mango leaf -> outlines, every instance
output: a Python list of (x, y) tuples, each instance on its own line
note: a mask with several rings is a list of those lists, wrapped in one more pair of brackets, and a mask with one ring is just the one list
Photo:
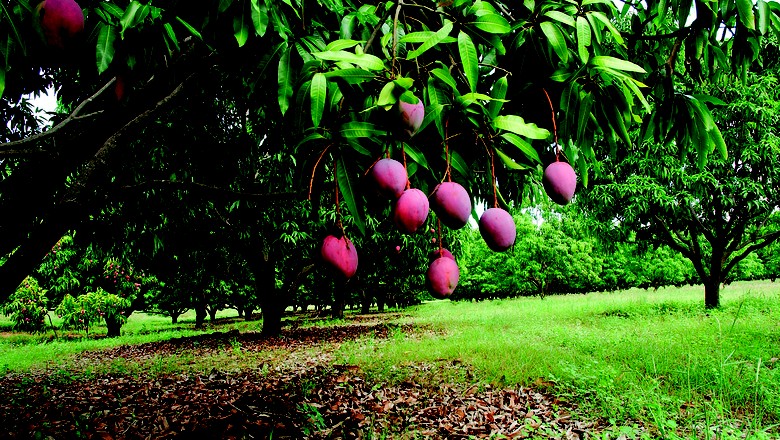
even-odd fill
[(407, 53), (407, 59), (413, 59), (440, 43), (447, 37), (448, 37), (453, 28), (453, 23), (450, 21), (445, 19), (444, 24), (441, 29), (437, 31), (429, 38), (425, 41), (416, 49)]
[(318, 127), (322, 118), (324, 111), (327, 93), (327, 80), (323, 73), (316, 73), (312, 78), (310, 91), (311, 101), (311, 114), (313, 126)]
[(145, 19), (149, 12), (149, 5), (144, 5), (137, 1), (133, 0), (125, 10), (124, 14), (120, 22), (121, 26), (120, 37), (124, 38), (124, 32), (128, 29), (134, 28)]
[(327, 44), (326, 49), (328, 51), (338, 51), (351, 48), (361, 43), (360, 41), (349, 39), (339, 39)]
[(284, 115), (289, 107), (289, 103), (293, 93), (293, 83), (291, 75), (290, 62), (290, 53), (291, 49), (288, 43), (284, 42), (278, 66), (278, 101), (282, 115)]
[(494, 84), (491, 90), (491, 97), (495, 99), (488, 104), (488, 114), (490, 118), (494, 118), (498, 116), (505, 100), (508, 86), (508, 78), (505, 76), (498, 79)]
[(415, 162), (422, 166), (426, 169), (430, 169), (425, 155), (420, 152), (416, 147), (407, 143), (404, 143), (404, 150), (407, 155)]
[[(419, 31), (403, 35), (398, 41), (401, 43), (424, 43), (428, 41), (432, 38), (436, 38), (436, 32), (432, 31)], [(440, 43), (451, 43), (457, 41), (455, 38), (447, 36), (440, 41)], [(389, 35), (392, 37), (392, 34)]]
[[(626, 47), (625, 41), (620, 33), (617, 29), (612, 23), (610, 19), (603, 13), (599, 11), (591, 11), (588, 15), (590, 19), (591, 16), (600, 21), (608, 29), (615, 40), (620, 46)], [(690, 2), (689, 7), (690, 9)]]
[(527, 170), (531, 168), (528, 166), (519, 164), (513, 159), (507, 155), (500, 149), (496, 147), (494, 150), (497, 156), (498, 156), (508, 169), (520, 171), (521, 170)]
[(386, 110), (397, 102), (397, 100), (393, 92), (395, 89), (395, 82), (388, 82), (381, 91), (378, 99), (376, 105), (380, 107), (384, 107)]
[(180, 50), (175, 32), (171, 24), (169, 23), (164, 23), (163, 27), (165, 28), (167, 38), (172, 42), (176, 49), (176, 50)]
[(753, 9), (753, 0), (736, 0), (739, 18), (742, 23), (746, 27), (751, 30), (755, 30), (755, 17)]
[(383, 61), (379, 58), (370, 54), (358, 54), (340, 50), (338, 51), (325, 51), (311, 53), (317, 58), (330, 61), (342, 61), (350, 63), (369, 70), (383, 70), (385, 66)]
[(234, 33), (234, 37), (235, 37), (239, 47), (243, 47), (248, 39), (249, 33), (249, 29), (246, 23), (244, 14), (240, 14), (234, 17), (233, 23)]
[(591, 29), (587, 19), (582, 16), (577, 16), (576, 24), (578, 51), (580, 58), (583, 63), (587, 63), (590, 55), (588, 48), (591, 44)]
[(506, 115), (504, 116), (499, 116), (493, 119), (492, 124), (494, 128), (507, 131), (532, 139), (539, 139), (541, 140), (549, 138), (550, 134), (548, 130), (541, 128), (532, 123), (525, 123), (522, 117), (514, 115)]
[(0, 98), (2, 98), (5, 86), (5, 70), (1, 68), (0, 69)]
[(540, 24), (540, 27), (547, 38), (553, 50), (564, 63), (567, 63), (569, 55), (568, 50), (564, 36), (557, 25), (549, 21), (545, 21)]
[(99, 8), (117, 19), (121, 19), (124, 14), (124, 10), (118, 6), (112, 3), (106, 2), (102, 2), (99, 4)]
[(769, 5), (766, 0), (758, 0), (757, 4), (758, 10), (758, 15), (757, 19), (759, 32), (764, 36), (767, 32), (770, 20), (771, 11), (770, 10)]
[(501, 137), (508, 142), (516, 147), (532, 162), (540, 164), (542, 163), (539, 155), (537, 151), (529, 143), (519, 136), (513, 133), (503, 133)]
[(469, 166), (460, 154), (456, 151), (450, 150), (450, 164), (452, 168), (453, 168), (464, 177), (469, 178), (470, 174)]
[(267, 7), (264, 3), (260, 5), (259, 0), (251, 0), (251, 16), (256, 35), (261, 37), (265, 35), (269, 21)]
[(508, 21), (501, 15), (494, 13), (489, 13), (477, 17), (476, 22), (468, 23), (487, 33), (503, 35), (511, 31), (511, 27)]
[(594, 56), (590, 62), (591, 66), (606, 67), (617, 70), (640, 73), (646, 73), (646, 71), (641, 67), (629, 61), (609, 56)]
[(394, 84), (402, 89), (407, 90), (411, 88), (413, 84), (414, 80), (412, 78), (404, 77), (399, 77), (393, 80)]
[(375, 74), (360, 68), (348, 68), (344, 69), (339, 69), (324, 73), (326, 78), (341, 78), (350, 84), (358, 84), (367, 81), (373, 80), (376, 76)]
[(479, 68), (477, 54), (475, 46), (469, 35), (462, 31), (458, 34), (458, 48), (464, 73), (469, 83), (471, 92), (476, 92), (479, 72)]
[(342, 124), (340, 130), (340, 135), (345, 138), (349, 139), (356, 138), (369, 138), (373, 136), (380, 136), (386, 134), (385, 130), (378, 129), (373, 123), (358, 121), (352, 121)]
[(569, 15), (560, 11), (553, 10), (547, 11), (544, 15), (554, 20), (572, 27), (576, 26), (575, 25), (575, 20)]
[(452, 90), (457, 91), (457, 85), (455, 80), (450, 73), (448, 69), (442, 68), (436, 68), (431, 71), (431, 74), (452, 88)]
[(96, 47), (97, 68), (99, 73), (102, 73), (107, 70), (114, 56), (115, 52), (114, 43), (117, 36), (117, 32), (115, 27), (101, 22), (99, 24), (98, 39)]
[(339, 189), (355, 223), (362, 235), (366, 234), (365, 220), (364, 220), (362, 210), (358, 208), (355, 190), (353, 190), (354, 186), (343, 157), (340, 157), (336, 162), (336, 173)]
[(194, 36), (201, 40), (203, 40), (202, 36), (198, 30), (197, 30), (183, 19), (177, 16), (176, 20), (180, 23)]

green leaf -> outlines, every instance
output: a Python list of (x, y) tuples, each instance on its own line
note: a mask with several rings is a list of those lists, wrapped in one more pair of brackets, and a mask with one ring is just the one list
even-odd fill
[(366, 235), (365, 221), (363, 217), (363, 212), (358, 207), (355, 191), (353, 191), (354, 185), (343, 157), (340, 157), (336, 162), (336, 174), (338, 181), (338, 185), (345, 203), (346, 203), (349, 210), (355, 223), (362, 235)]
[(551, 10), (552, 11), (547, 11), (544, 15), (554, 20), (572, 27), (576, 26), (575, 25), (575, 20), (569, 15), (561, 11)]
[(269, 21), (267, 6), (264, 4), (260, 4), (258, 0), (251, 0), (251, 16), (256, 35), (261, 37), (265, 35)]
[(466, 178), (469, 178), (470, 174), (469, 166), (463, 158), (457, 151), (451, 150), (450, 153), (450, 165), (460, 174)]
[(494, 150), (496, 154), (501, 160), (505, 165), (508, 168), (512, 170), (527, 170), (531, 168), (528, 166), (519, 164), (513, 159), (507, 155), (500, 149), (496, 147)]
[(348, 68), (346, 69), (339, 69), (324, 73), (327, 78), (343, 78), (348, 84), (357, 84), (375, 79), (377, 74), (375, 74), (360, 68)]
[(137, 1), (132, 0), (125, 10), (123, 15), (120, 21), (121, 26), (121, 30), (120, 35), (124, 35), (124, 32), (128, 29), (132, 27), (136, 24), (136, 18), (141, 9), (143, 5)]
[(494, 118), (492, 124), (494, 128), (507, 131), (532, 139), (538, 139), (543, 140), (550, 137), (550, 132), (547, 130), (539, 127), (532, 123), (525, 123), (522, 117), (514, 115), (506, 115)]
[(361, 43), (360, 41), (349, 39), (340, 39), (332, 42), (327, 45), (326, 48), (327, 51), (338, 51), (351, 48)]
[(5, 86), (5, 70), (1, 68), (0, 69), (0, 98), (2, 98)]
[(479, 69), (477, 54), (475, 46), (469, 35), (461, 30), (458, 36), (458, 48), (464, 73), (469, 83), (471, 92), (476, 91), (478, 81)]
[(720, 155), (722, 159), (727, 159), (728, 157), (727, 147), (725, 142), (719, 129), (716, 127), (708, 132), (711, 141), (714, 145), (716, 150)]
[(178, 16), (177, 15), (176, 20), (180, 23), (194, 36), (201, 40), (203, 40), (202, 36), (198, 30), (197, 30), (184, 20)]
[(739, 18), (742, 23), (746, 27), (751, 30), (755, 30), (755, 17), (753, 9), (753, 0), (736, 0)]
[(180, 50), (175, 32), (171, 24), (166, 22), (163, 26), (166, 32), (166, 34), (168, 38), (174, 45), (176, 49), (176, 50)]
[(603, 13), (599, 11), (592, 11), (589, 13), (589, 17), (591, 16), (600, 21), (606, 26), (615, 40), (618, 44), (624, 47), (626, 46), (625, 42), (620, 33), (607, 16)]
[(114, 43), (117, 36), (117, 32), (115, 27), (101, 22), (99, 24), (98, 39), (96, 47), (96, 53), (98, 73), (102, 73), (107, 70), (114, 56), (115, 52)]
[(489, 13), (477, 17), (477, 22), (468, 23), (487, 33), (502, 35), (511, 32), (511, 27), (508, 21), (501, 15), (493, 13)]
[(759, 32), (764, 36), (767, 32), (770, 20), (771, 12), (768, 4), (766, 0), (757, 0), (758, 18), (758, 26)]
[(576, 24), (578, 51), (580, 58), (583, 63), (587, 64), (590, 55), (588, 48), (591, 44), (591, 30), (587, 18), (578, 15)]
[(244, 14), (240, 14), (234, 17), (233, 21), (234, 35), (239, 47), (243, 47), (247, 40), (249, 35), (249, 29), (245, 21)]
[(341, 136), (348, 139), (359, 138), (368, 138), (376, 136), (380, 136), (386, 134), (385, 130), (378, 129), (373, 123), (358, 121), (350, 121), (341, 125), (340, 132)]
[(641, 67), (629, 61), (609, 56), (594, 56), (590, 62), (591, 66), (606, 67), (622, 71), (641, 73), (646, 73), (646, 71)]
[(440, 43), (442, 43), (445, 38), (448, 37), (453, 28), (453, 23), (450, 21), (445, 19), (443, 27), (437, 31), (429, 38), (425, 41), (416, 49), (407, 53), (407, 59), (413, 59)]
[(397, 100), (393, 92), (395, 89), (395, 82), (388, 82), (383, 88), (380, 92), (377, 102), (377, 106), (383, 107), (387, 110), (392, 105), (396, 104)]
[(312, 122), (315, 127), (319, 126), (324, 110), (327, 93), (327, 80), (324, 74), (320, 73), (316, 73), (312, 78), (310, 91), (311, 101), (311, 112)]
[(508, 85), (508, 80), (506, 76), (503, 76), (496, 81), (493, 86), (491, 92), (491, 96), (494, 100), (489, 103), (488, 108), (488, 114), (491, 119), (497, 117), (503, 105), (504, 100), (506, 96)]
[(413, 84), (414, 80), (412, 78), (404, 77), (399, 77), (393, 80), (394, 84), (402, 89), (407, 90), (411, 88)]
[(290, 57), (291, 47), (284, 41), (283, 47), (278, 66), (278, 98), (281, 114), (284, 115), (289, 107), (289, 103), (293, 93), (293, 83), (291, 75), (290, 62)]
[(436, 68), (431, 71), (431, 74), (443, 82), (451, 87), (453, 91), (457, 91), (457, 85), (455, 80), (450, 73), (448, 69), (442, 68)]
[[(436, 38), (436, 32), (432, 31), (419, 31), (403, 35), (398, 41), (405, 44), (408, 43), (424, 43), (428, 41), (432, 38)], [(455, 38), (447, 36), (439, 42), (442, 43), (451, 43), (457, 41)]]
[(379, 58), (370, 54), (358, 54), (345, 51), (323, 51), (321, 52), (314, 52), (311, 54), (320, 59), (331, 61), (341, 61), (350, 63), (369, 70), (383, 70), (385, 66), (383, 61)]
[(424, 154), (413, 145), (407, 144), (409, 143), (404, 143), (404, 150), (407, 155), (415, 162), (422, 166), (428, 170), (430, 169), (426, 158)]
[(549, 21), (545, 21), (540, 24), (541, 28), (553, 50), (564, 63), (568, 62), (568, 48), (566, 44), (565, 38), (557, 25)]
[(513, 133), (504, 133), (500, 136), (508, 142), (516, 147), (532, 162), (540, 164), (542, 163), (539, 155), (537, 151), (525, 140), (519, 136)]

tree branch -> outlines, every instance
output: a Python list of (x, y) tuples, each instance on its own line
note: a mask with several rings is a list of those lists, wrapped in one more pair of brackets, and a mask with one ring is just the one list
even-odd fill
[[(724, 269), (723, 274), (724, 276), (728, 274), (730, 270), (751, 253), (766, 247), (780, 239), (780, 230), (756, 238), (753, 242), (753, 244), (743, 248), (742, 252), (728, 263)], [(759, 243), (756, 242), (760, 240), (764, 240)]]
[[(80, 103), (72, 113), (57, 125), (48, 130), (26, 138), (1, 144), (0, 145), (0, 152), (7, 156), (7, 150), (26, 151), (17, 149), (23, 147), (29, 144), (33, 144), (50, 137), (54, 135), (65, 127), (71, 122), (95, 116), (102, 112), (94, 112), (86, 115), (80, 116), (81, 111), (90, 103), (96, 99), (110, 87), (116, 81), (115, 77), (109, 81), (94, 94)], [(43, 150), (39, 149), (29, 149), (28, 152), (38, 152)]]
[(187, 189), (191, 188), (210, 193), (215, 193), (228, 196), (235, 196), (242, 199), (261, 200), (289, 200), (304, 196), (304, 191), (290, 192), (264, 193), (251, 193), (231, 190), (227, 188), (219, 187), (195, 182), (191, 182), (164, 180), (148, 180), (137, 184), (120, 186), (124, 190), (142, 189), (155, 186), (168, 187), (179, 187)]

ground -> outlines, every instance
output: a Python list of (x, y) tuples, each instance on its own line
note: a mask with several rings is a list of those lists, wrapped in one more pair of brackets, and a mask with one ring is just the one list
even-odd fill
[[(446, 378), (471, 372), (458, 360), (406, 365), (404, 374), (412, 378), (395, 383), (375, 382), (355, 365), (334, 364), (331, 353), (342, 342), (367, 337), (383, 339), (401, 333), (411, 335), (429, 330), (418, 326), (393, 324), (375, 316), (369, 319), (357, 316), (339, 326), (286, 328), (280, 338), (262, 338), (258, 333), (231, 331), (96, 351), (85, 352), (69, 363), (68, 369), (57, 368), (21, 374), (8, 374), (0, 380), (0, 424), (8, 430), (0, 437), (19, 438), (325, 438), (584, 438), (598, 423), (572, 419), (572, 406), (543, 391), (545, 384), (530, 388), (493, 389), (490, 385), (461, 385), (447, 382)], [(216, 355), (245, 356), (252, 353), (270, 353), (284, 348), (284, 358), (278, 362), (262, 362), (252, 367), (227, 372), (215, 367), (209, 371), (172, 373), (148, 367), (164, 359), (201, 359)], [(137, 371), (118, 372), (117, 365), (147, 365)], [(100, 371), (95, 365), (114, 365), (113, 371)]]

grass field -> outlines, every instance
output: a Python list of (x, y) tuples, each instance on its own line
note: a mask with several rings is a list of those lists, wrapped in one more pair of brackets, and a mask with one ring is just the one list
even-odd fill
[[(427, 303), (404, 311), (405, 317), (394, 319), (413, 323), (426, 331), (410, 335), (398, 330), (392, 337), (383, 339), (364, 337), (338, 345), (331, 362), (358, 365), (370, 380), (385, 383), (407, 380), (459, 382), (498, 386), (536, 386), (576, 404), (582, 417), (601, 420), (602, 425), (612, 426), (611, 437), (714, 438), (780, 438), (780, 306), (780, 285), (767, 282), (736, 283), (722, 290), (722, 308), (716, 311), (704, 311), (702, 287), (666, 288), (657, 291), (633, 290), (623, 292), (505, 300), (475, 303), (442, 301)], [(133, 313), (120, 338), (62, 341), (34, 344), (36, 337), (7, 335), (0, 339), (0, 368), (17, 372), (66, 364), (80, 351), (126, 344), (135, 344), (196, 333), (186, 315), (175, 329), (166, 318)], [(258, 356), (229, 356), (202, 363), (232, 370), (253, 367)], [(259, 322), (232, 322), (218, 329), (258, 330)], [(426, 378), (407, 366), (422, 364), (433, 366)], [(171, 372), (184, 363), (159, 360)], [(463, 368), (437, 370), (435, 366), (457, 364)], [(0, 319), (0, 329), (8, 325)]]

